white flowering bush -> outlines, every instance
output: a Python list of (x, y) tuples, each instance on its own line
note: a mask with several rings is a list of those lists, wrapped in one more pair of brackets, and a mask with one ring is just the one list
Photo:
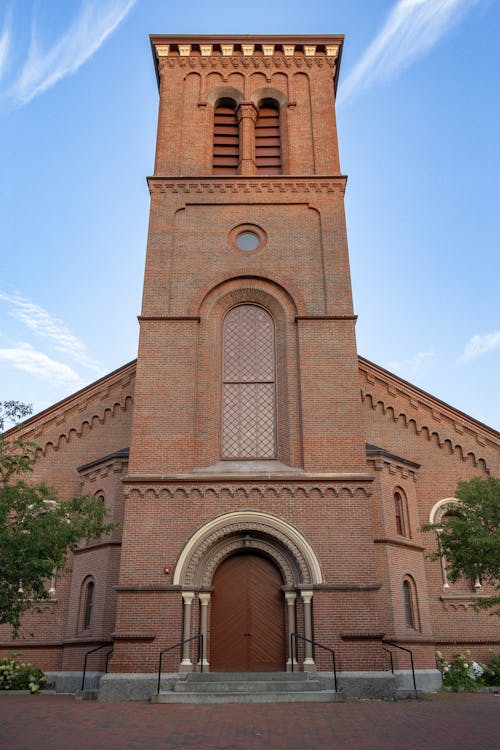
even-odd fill
[(466, 650), (463, 654), (459, 653), (453, 654), (451, 661), (447, 660), (440, 651), (436, 651), (436, 664), (442, 675), (443, 687), (452, 691), (465, 690), (473, 690), (484, 685), (500, 685), (500, 655), (490, 650), (489, 665), (480, 664), (472, 658), (470, 650)]
[(20, 662), (14, 655), (0, 660), (0, 690), (29, 690), (32, 694), (36, 694), (46, 684), (46, 676), (40, 669), (32, 667), (31, 664)]

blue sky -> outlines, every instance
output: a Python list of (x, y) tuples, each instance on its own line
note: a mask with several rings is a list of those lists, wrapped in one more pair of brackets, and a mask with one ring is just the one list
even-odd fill
[(6, 0), (0, 8), (0, 398), (31, 402), (37, 412), (136, 357), (149, 202), (145, 176), (152, 172), (158, 99), (148, 33), (346, 34), (337, 108), (342, 168), (349, 178), (346, 202), (359, 353), (490, 426), (500, 429), (500, 338), (499, 293), (500, 267), (498, 39), (500, 12), (497, 0), (336, 0), (311, 2), (256, 0), (245, 5), (223, 0), (180, 2), (161, 0)]

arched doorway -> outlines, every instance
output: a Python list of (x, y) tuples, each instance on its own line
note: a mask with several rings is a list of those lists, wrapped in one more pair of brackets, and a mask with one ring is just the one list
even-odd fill
[(254, 552), (240, 552), (225, 559), (218, 567), (212, 579), (213, 592), (212, 597), (210, 662), (212, 671), (249, 671), (253, 672), (280, 671), (285, 669), (285, 626), (283, 584), (281, 573), (269, 558)]

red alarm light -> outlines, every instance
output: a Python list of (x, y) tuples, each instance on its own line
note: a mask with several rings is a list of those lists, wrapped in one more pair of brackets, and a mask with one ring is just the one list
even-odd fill
[(171, 566), (167, 565), (166, 567), (165, 565), (164, 572), (167, 576), (168, 575), (171, 573)]

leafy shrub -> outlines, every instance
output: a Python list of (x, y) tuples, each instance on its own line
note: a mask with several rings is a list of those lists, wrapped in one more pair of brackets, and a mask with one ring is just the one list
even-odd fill
[(32, 667), (31, 664), (19, 662), (16, 657), (16, 653), (8, 657), (0, 660), (0, 690), (28, 690), (33, 694), (37, 693), (46, 683), (46, 677), (42, 670)]
[(500, 653), (496, 653), (490, 650), (489, 655), (489, 662), (484, 668), (484, 673), (483, 677), (486, 685), (496, 686), (500, 686)]

